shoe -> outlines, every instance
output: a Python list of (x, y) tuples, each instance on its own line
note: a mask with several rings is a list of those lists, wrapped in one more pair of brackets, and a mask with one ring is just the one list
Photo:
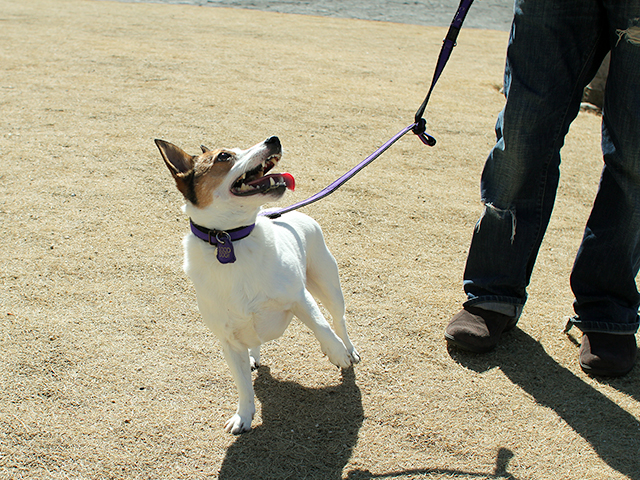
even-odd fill
[(630, 372), (635, 363), (637, 355), (637, 348), (635, 334), (625, 334), (625, 335), (606, 333), (589, 332), (583, 333), (579, 355), (579, 362), (581, 367), (584, 372), (590, 375), (601, 376), (623, 376)]
[(476, 307), (466, 307), (455, 315), (445, 329), (445, 337), (449, 345), (452, 345), (464, 350), (476, 353), (485, 353), (493, 350), (496, 346), (502, 333), (514, 328), (517, 322), (516, 318), (510, 316)]

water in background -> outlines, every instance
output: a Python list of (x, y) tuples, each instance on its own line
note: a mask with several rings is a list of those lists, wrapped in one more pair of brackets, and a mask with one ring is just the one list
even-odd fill
[[(119, 0), (121, 1), (196, 5), (201, 6), (242, 8), (293, 14), (312, 15), (414, 24), (429, 26), (449, 26), (459, 4), (459, 0), (418, 0), (409, 2), (405, 0), (320, 0), (316, 1), (268, 0)], [(513, 14), (513, 0), (481, 0), (472, 5), (465, 21), (465, 28), (477, 28), (509, 31)]]

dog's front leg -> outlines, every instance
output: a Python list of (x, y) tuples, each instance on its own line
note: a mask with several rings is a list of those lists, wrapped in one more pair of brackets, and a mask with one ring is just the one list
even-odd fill
[(249, 353), (247, 349), (240, 351), (237, 350), (227, 343), (223, 343), (223, 351), (225, 359), (229, 367), (237, 388), (239, 396), (237, 411), (225, 424), (225, 431), (235, 434), (239, 434), (251, 430), (251, 423), (255, 412), (254, 393), (251, 374), (251, 366), (249, 358)]
[[(352, 343), (348, 335), (347, 331), (345, 315), (345, 303), (339, 280), (337, 266), (332, 256), (315, 266), (314, 270), (308, 274), (308, 289), (328, 310), (333, 320), (333, 327), (336, 334), (340, 337), (348, 351), (354, 364), (359, 363), (360, 357), (358, 352)], [(330, 255), (328, 251), (324, 252)]]
[(305, 290), (303, 298), (293, 309), (293, 313), (306, 325), (313, 331), (321, 346), (322, 350), (333, 364), (341, 368), (349, 368), (354, 362), (342, 341), (331, 328), (310, 292)]

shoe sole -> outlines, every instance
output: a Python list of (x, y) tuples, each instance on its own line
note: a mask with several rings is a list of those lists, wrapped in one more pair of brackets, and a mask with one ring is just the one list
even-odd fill
[(584, 373), (591, 376), (617, 377), (623, 376), (629, 373), (633, 369), (633, 365), (627, 369), (623, 370), (612, 370), (593, 368), (580, 362), (579, 361), (580, 366)]
[(444, 334), (445, 338), (449, 346), (453, 346), (461, 350), (480, 354), (489, 352), (495, 349), (495, 346), (487, 347), (480, 347), (474, 346), (464, 343), (459, 342), (452, 336), (446, 333)]

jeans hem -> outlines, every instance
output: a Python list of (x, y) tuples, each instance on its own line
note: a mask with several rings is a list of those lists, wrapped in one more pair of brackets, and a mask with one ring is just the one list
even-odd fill
[(637, 318), (635, 323), (629, 324), (617, 323), (602, 321), (585, 321), (576, 316), (569, 320), (570, 323), (578, 328), (584, 333), (602, 333), (621, 334), (623, 335), (636, 333), (640, 324)]
[(463, 307), (470, 307), (474, 306), (479, 308), (504, 314), (517, 319), (521, 315), (524, 303), (522, 300), (513, 297), (495, 296), (470, 297), (466, 302), (463, 303)]
[(463, 306), (480, 306), (480, 304), (489, 303), (494, 303), (510, 305), (517, 307), (523, 307), (525, 302), (521, 299), (513, 297), (493, 295), (488, 295), (478, 296), (468, 295), (468, 300), (464, 302)]

